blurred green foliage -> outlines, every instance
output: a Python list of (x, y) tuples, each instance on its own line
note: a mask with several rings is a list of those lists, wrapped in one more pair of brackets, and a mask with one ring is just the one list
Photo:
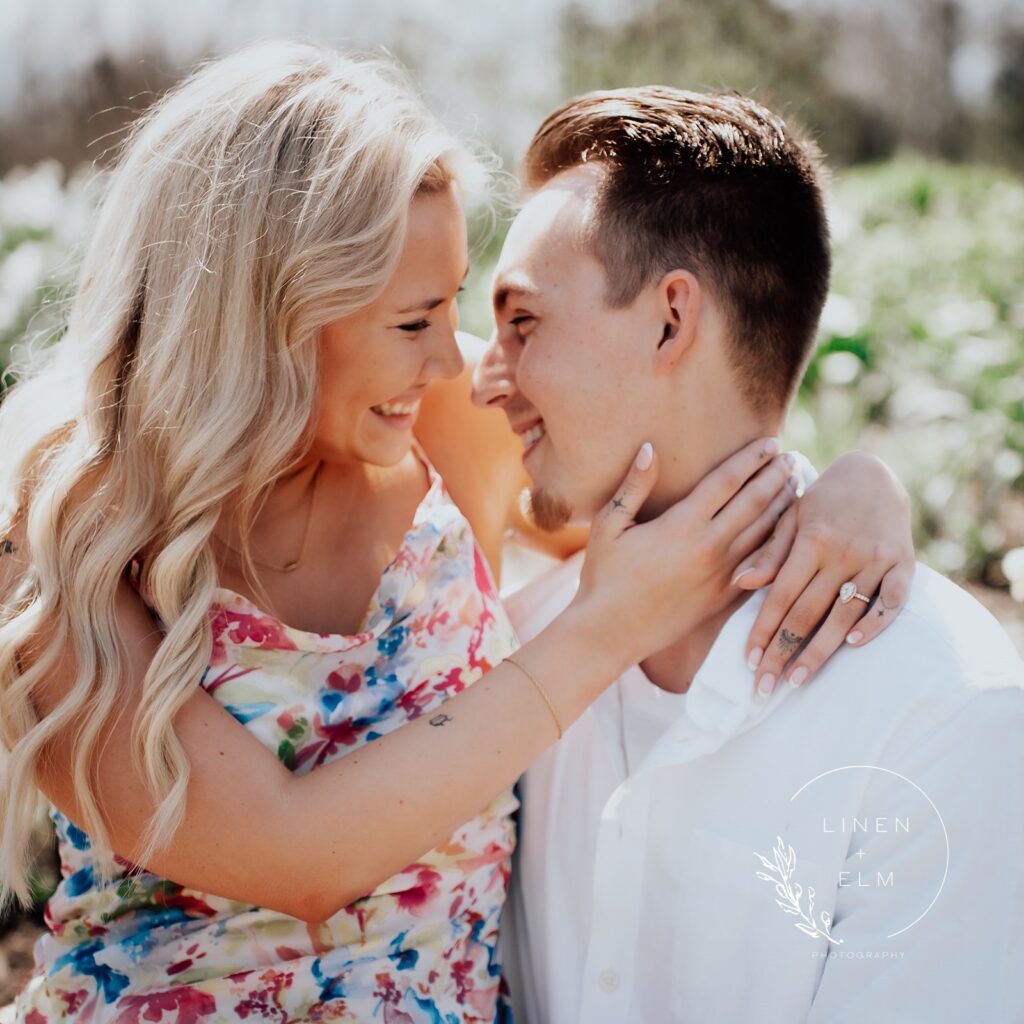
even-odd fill
[(819, 345), (806, 372), (787, 438), (821, 464), (851, 445), (875, 451), (893, 467), (912, 494), (916, 537), (924, 559), (939, 570), (958, 577), (1000, 583), (998, 561), (1003, 552), (1024, 540), (1024, 244), (1024, 184), (996, 170), (907, 159), (845, 172), (835, 181), (830, 212), (835, 258), (832, 291), (822, 319)]

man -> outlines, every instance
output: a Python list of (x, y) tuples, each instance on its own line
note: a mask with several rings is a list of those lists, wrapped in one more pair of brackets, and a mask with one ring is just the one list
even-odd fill
[[(1018, 921), (1024, 911), (1024, 668), (1000, 626), (966, 593), (922, 565), (898, 620), (866, 649), (833, 656), (814, 687), (776, 686), (780, 664), (799, 685), (808, 631), (786, 631), (780, 649), (750, 655), (766, 696), (756, 697), (742, 645), (765, 596), (739, 592), (731, 606), (621, 678), (525, 775), (517, 878), (505, 946), (523, 1017), (531, 1024), (705, 1022), (1024, 1021), (1024, 946)], [(477, 404), (503, 408), (524, 443), (535, 520), (546, 529), (593, 516), (608, 503), (631, 457), (644, 440), (653, 442), (662, 470), (643, 512), (650, 517), (685, 495), (707, 471), (752, 438), (778, 432), (810, 350), (827, 289), (829, 254), (818, 153), (769, 112), (749, 99), (648, 88), (594, 94), (570, 101), (546, 120), (528, 148), (524, 175), (531, 196), (510, 231), (493, 283), (497, 332), (475, 375)], [(523, 640), (538, 632), (574, 595), (578, 557), (510, 600)], [(870, 617), (891, 614), (897, 601), (874, 580), (854, 579), (836, 595), (836, 610), (861, 601)]]

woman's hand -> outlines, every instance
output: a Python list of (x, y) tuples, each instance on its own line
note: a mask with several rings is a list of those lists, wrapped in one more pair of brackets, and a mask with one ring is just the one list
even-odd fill
[[(907, 599), (915, 567), (915, 555), (911, 533), (909, 499), (901, 483), (881, 460), (862, 452), (851, 452), (839, 457), (783, 516), (770, 540), (740, 567), (735, 585), (747, 589), (757, 589), (774, 580), (747, 641), (748, 664), (755, 670), (758, 693), (770, 694), (788, 667), (788, 682), (802, 686), (844, 642), (857, 646), (871, 640), (895, 619)], [(870, 605), (855, 597), (843, 603), (837, 595), (846, 581), (856, 583), (856, 592), (874, 600)]]
[(635, 518), (657, 479), (657, 458), (648, 444), (642, 448), (617, 494), (593, 521), (578, 592), (571, 608), (592, 632), (594, 642), (617, 659), (620, 672), (671, 643), (737, 599), (737, 588), (730, 583), (739, 564), (761, 547), (796, 496), (798, 480), (791, 455), (780, 455), (777, 438), (753, 441), (706, 475), (687, 497), (647, 524), (635, 527)]

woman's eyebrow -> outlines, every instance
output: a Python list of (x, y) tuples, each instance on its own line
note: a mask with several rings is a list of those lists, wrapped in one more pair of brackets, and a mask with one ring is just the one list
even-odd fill
[[(400, 314), (404, 314), (421, 311), (430, 311), (446, 301), (442, 296), (437, 298), (432, 298), (397, 311)], [(469, 267), (467, 266), (462, 278), (463, 283), (469, 275)]]
[(421, 302), (409, 307), (396, 311), (400, 314), (405, 314), (422, 311), (429, 311), (442, 304), (445, 300), (442, 298), (435, 298)]

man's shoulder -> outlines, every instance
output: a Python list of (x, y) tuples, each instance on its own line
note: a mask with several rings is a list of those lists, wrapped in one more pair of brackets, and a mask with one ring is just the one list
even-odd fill
[(949, 727), (969, 733), (968, 723), (974, 722), (980, 730), (990, 725), (994, 736), (1002, 731), (998, 724), (1011, 721), (1024, 727), (1024, 663), (1003, 627), (977, 600), (950, 580), (920, 564), (904, 610), (886, 630), (862, 648), (841, 650), (824, 666), (802, 700), (791, 707), (791, 714), (809, 714), (820, 728), (830, 721), (841, 735), (853, 736), (865, 730), (876, 737), (888, 736), (895, 744), (894, 749), (911, 746), (935, 731)]
[(965, 590), (947, 578), (926, 566), (919, 564), (906, 606), (897, 620), (869, 647), (877, 645), (876, 655), (897, 657), (902, 666), (910, 659), (924, 670), (937, 674), (951, 686), (972, 686), (981, 688), (1024, 685), (1024, 662), (1007, 632), (987, 608)]

